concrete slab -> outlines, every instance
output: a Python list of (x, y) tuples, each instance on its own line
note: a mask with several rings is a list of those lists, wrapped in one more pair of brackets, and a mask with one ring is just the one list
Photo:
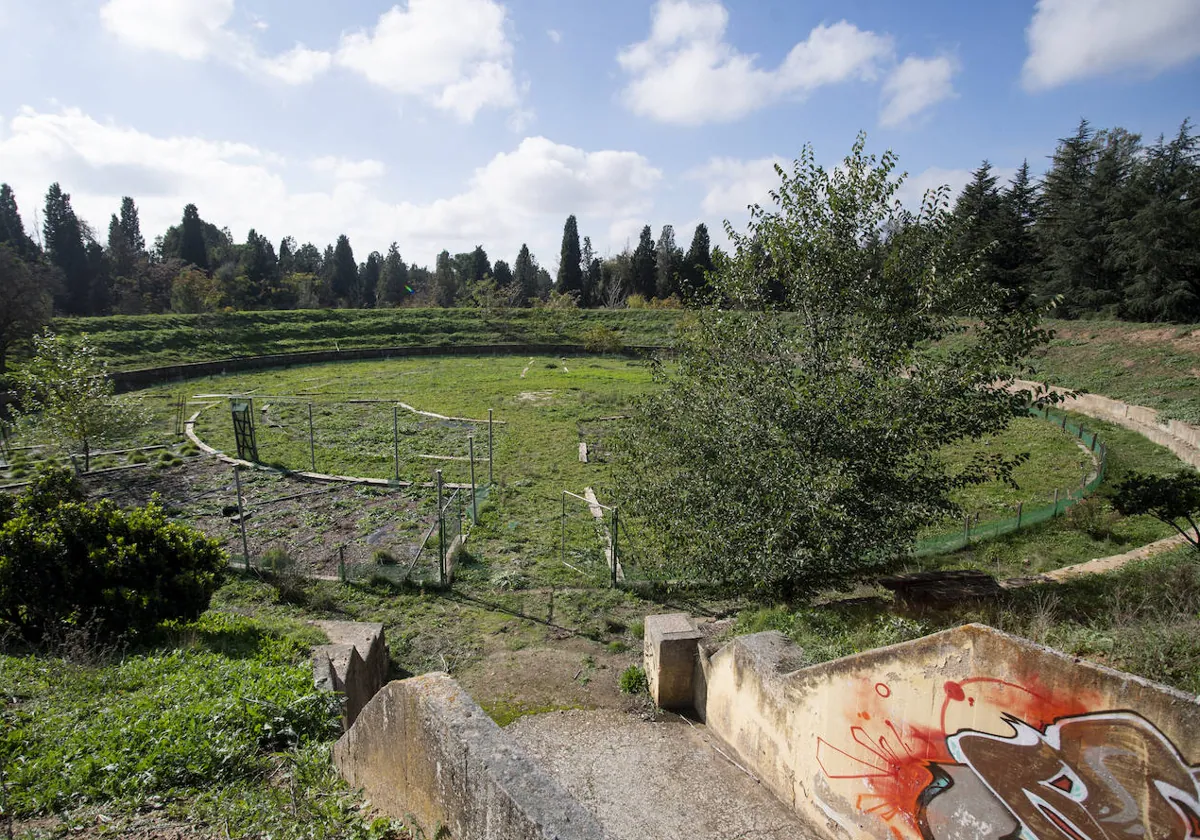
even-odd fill
[(718, 747), (731, 755), (700, 724), (692, 724), (674, 715), (655, 723), (625, 712), (609, 711), (565, 711), (521, 718), (504, 731), (598, 820), (611, 840), (726, 840), (734, 837), (749, 840), (805, 840), (825, 837), (777, 800), (770, 792), (718, 752)]

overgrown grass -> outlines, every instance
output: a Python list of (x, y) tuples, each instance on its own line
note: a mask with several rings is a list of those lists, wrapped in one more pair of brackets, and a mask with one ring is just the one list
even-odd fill
[(1191, 694), (1200, 693), (1200, 555), (1189, 548), (1135, 563), (1111, 574), (1076, 579), (1066, 583), (1035, 586), (1012, 591), (995, 603), (938, 612), (909, 613), (874, 602), (841, 604), (795, 611), (779, 607), (749, 610), (738, 614), (735, 634), (775, 630), (789, 634), (804, 650), (805, 663), (813, 664), (908, 640), (970, 622), (982, 622), (1078, 656), (1170, 685)]
[(382, 347), (549, 343), (584, 344), (600, 325), (615, 332), (617, 341), (625, 345), (663, 345), (671, 343), (680, 312), (668, 310), (571, 310), (527, 309), (493, 310), (432, 308), (383, 310), (311, 310), (225, 313), (202, 315), (159, 315), (56, 319), (53, 328), (67, 335), (86, 333), (116, 370), (245, 356), (308, 351)]
[(7, 790), (7, 808), (17, 819), (56, 813), (66, 819), (101, 804), (112, 814), (159, 808), (172, 817), (224, 829), (232, 836), (322, 837), (333, 836), (365, 837), (371, 830), (358, 813), (354, 801), (333, 774), (327, 747), (340, 730), (336, 697), (314, 691), (308, 651), (321, 635), (291, 621), (262, 622), (212, 611), (195, 622), (164, 627), (164, 647), (91, 663), (35, 654), (0, 656), (0, 688), (5, 698), (0, 760)]

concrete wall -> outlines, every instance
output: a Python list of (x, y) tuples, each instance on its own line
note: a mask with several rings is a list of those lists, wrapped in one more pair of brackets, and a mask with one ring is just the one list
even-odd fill
[[(1129, 428), (1145, 436), (1157, 444), (1167, 447), (1182, 460), (1195, 467), (1200, 468), (1200, 427), (1175, 420), (1163, 422), (1155, 409), (1131, 405), (1103, 396), (1092, 394), (1082, 394), (1077, 397), (1066, 399), (1060, 407)], [(1022, 389), (1034, 389), (1038, 383), (1018, 380), (1013, 386)], [(1053, 388), (1057, 391), (1066, 392), (1061, 388)]]
[(1081, 661), (980, 625), (970, 625), (919, 640), (801, 669), (802, 651), (780, 633), (744, 636), (711, 653), (699, 652), (694, 678), (695, 706), (711, 732), (733, 747), (742, 763), (788, 805), (835, 836), (884, 840), (970, 840), (1024, 836), (1058, 840), (1089, 837), (1200, 838), (1200, 704), (1197, 699), (1135, 677)]
[(427, 837), (435, 837), (443, 826), (454, 840), (599, 840), (605, 836), (592, 816), (509, 739), (448, 674), (430, 674), (389, 684), (367, 705), (352, 728), (334, 745), (334, 765), (351, 786), (363, 790), (373, 806), (389, 816), (416, 824)]
[(365, 706), (387, 681), (389, 666), (389, 655), (382, 624), (329, 621), (314, 621), (309, 623), (326, 633), (331, 644), (316, 647), (313, 652), (314, 680), (317, 689), (331, 691), (343, 695), (343, 726), (348, 730)]

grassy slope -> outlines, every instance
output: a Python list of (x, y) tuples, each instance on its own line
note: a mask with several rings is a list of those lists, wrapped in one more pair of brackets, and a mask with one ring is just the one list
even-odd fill
[(8, 701), (4, 709), (0, 759), (5, 778), (8, 809), (18, 820), (56, 813), (71, 830), (84, 831), (102, 809), (115, 834), (123, 821), (145, 811), (158, 812), (165, 824), (187, 824), (187, 834), (292, 837), (331, 836), (365, 838), (369, 831), (354, 799), (335, 774), (329, 760), (329, 746), (340, 731), (335, 698), (313, 691), (310, 646), (323, 640), (317, 632), (292, 620), (259, 621), (212, 611), (193, 623), (167, 629), (160, 647), (120, 655), (79, 637), (63, 639), (57, 654), (0, 656), (0, 690)]
[(430, 309), (380, 310), (310, 310), (199, 315), (165, 315), (59, 319), (53, 326), (63, 334), (87, 333), (116, 370), (244, 356), (307, 351), (380, 347), (539, 343), (584, 343), (589, 330), (601, 325), (617, 331), (626, 345), (662, 345), (671, 342), (679, 311), (621, 310), (560, 311), (525, 309), (504, 310), (488, 315), (477, 309)]

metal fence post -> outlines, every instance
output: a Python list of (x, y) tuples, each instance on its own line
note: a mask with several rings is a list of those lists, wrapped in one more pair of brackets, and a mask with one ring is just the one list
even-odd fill
[(1023, 509), (1023, 505), (1022, 501), (1017, 503), (1016, 526), (1018, 531), (1021, 527)]
[(235, 465), (234, 468), (236, 489), (237, 493), (238, 515), (244, 554), (244, 561), (246, 570), (250, 570), (250, 557), (248, 547), (248, 542), (245, 523), (245, 515), (243, 501), (242, 485), (240, 477), (240, 465)]
[(493, 410), (489, 408), (488, 413), (488, 483), (490, 487), (493, 483)]
[(970, 535), (971, 517), (969, 513), (965, 516), (964, 525), (964, 532), (966, 543), (969, 544), (970, 540)]
[(560, 560), (565, 564), (565, 551), (566, 529), (566, 492), (564, 491), (561, 496), (562, 504), (562, 510), (560, 518), (561, 534)]
[(399, 472), (398, 437), (398, 406), (393, 405), (393, 437), (394, 471), (396, 481), (398, 482), (400, 477)]
[(346, 583), (348, 579), (345, 562), (345, 544), (339, 546), (339, 576), (342, 583)]
[(474, 442), (473, 435), (468, 437), (469, 447), (470, 473), (471, 492), (472, 520), (473, 524), (478, 524), (478, 517), (476, 487), (474, 449)]
[(612, 529), (611, 564), (611, 587), (616, 588), (618, 581), (617, 568), (618, 570), (618, 545), (619, 523), (619, 512), (618, 508), (614, 507), (612, 513), (612, 521), (613, 525)]
[(439, 530), (439, 584), (445, 586), (446, 566), (445, 526), (443, 506), (443, 477), (442, 470), (438, 469), (436, 473), (437, 483), (437, 511)]
[(1057, 487), (1054, 492), (1054, 506), (1053, 517), (1057, 517), (1059, 512), (1058, 507), (1059, 505), (1060, 491)]
[(308, 405), (308, 420), (310, 440), (310, 452), (311, 468), (314, 473), (316, 472), (315, 447), (315, 443), (313, 417), (313, 405), (310, 401)]

